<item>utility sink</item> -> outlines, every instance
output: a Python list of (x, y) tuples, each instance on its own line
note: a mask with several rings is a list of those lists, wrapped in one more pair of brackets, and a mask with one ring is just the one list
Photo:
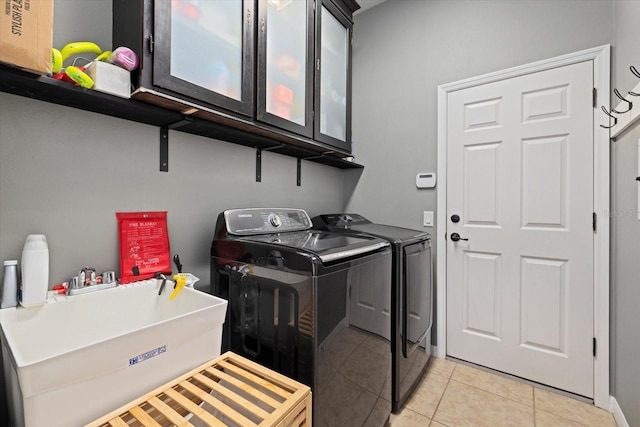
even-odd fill
[(17, 307), (0, 310), (2, 352), (10, 415), (13, 427), (59, 426), (64, 427), (83, 425), (220, 355), (222, 330), (226, 312), (227, 301), (191, 288), (184, 288), (173, 300), (169, 300), (172, 290), (169, 282), (159, 297), (160, 281), (153, 279), (87, 294), (51, 299), (44, 306), (29, 308)]

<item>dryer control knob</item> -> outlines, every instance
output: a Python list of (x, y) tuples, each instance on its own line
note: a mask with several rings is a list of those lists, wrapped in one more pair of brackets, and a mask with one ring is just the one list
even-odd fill
[(272, 226), (277, 228), (281, 226), (281, 221), (279, 217), (275, 214), (270, 214), (268, 218), (269, 222)]

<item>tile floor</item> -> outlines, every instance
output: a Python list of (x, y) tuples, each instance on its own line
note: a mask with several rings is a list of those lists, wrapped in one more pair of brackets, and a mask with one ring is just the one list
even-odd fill
[(421, 427), (488, 426), (495, 427), (506, 426), (567, 427), (580, 426), (615, 427), (615, 422), (611, 414), (592, 405), (552, 392), (455, 362), (435, 358), (431, 360), (424, 378), (399, 414), (391, 414), (391, 427)]

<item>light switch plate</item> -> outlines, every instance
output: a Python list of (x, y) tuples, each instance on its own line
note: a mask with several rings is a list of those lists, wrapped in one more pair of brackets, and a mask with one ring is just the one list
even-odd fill
[(423, 226), (428, 227), (433, 227), (434, 216), (434, 212), (432, 211), (424, 211), (423, 214)]

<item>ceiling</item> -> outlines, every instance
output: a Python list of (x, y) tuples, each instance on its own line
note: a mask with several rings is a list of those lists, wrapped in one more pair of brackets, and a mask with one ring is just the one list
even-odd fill
[(386, 0), (356, 0), (357, 2), (361, 7), (361, 8), (357, 10), (354, 14), (358, 14), (363, 12), (385, 1)]

